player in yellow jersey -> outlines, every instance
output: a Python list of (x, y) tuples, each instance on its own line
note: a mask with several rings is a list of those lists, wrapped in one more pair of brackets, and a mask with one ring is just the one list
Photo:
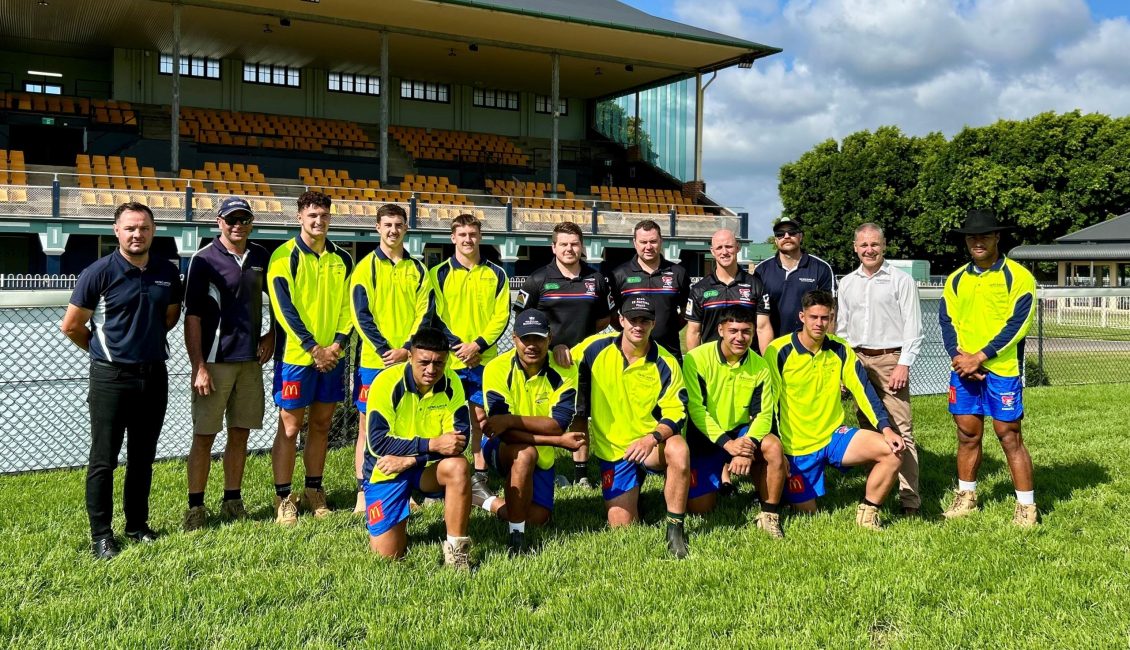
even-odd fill
[[(830, 291), (814, 290), (801, 297), (800, 330), (774, 340), (766, 349), (765, 357), (777, 386), (780, 439), (791, 470), (784, 496), (796, 510), (815, 513), (816, 498), (825, 494), (824, 477), (825, 467), (830, 465), (844, 471), (853, 466), (874, 463), (867, 478), (864, 496), (857, 509), (857, 525), (876, 530), (881, 528), (879, 508), (897, 479), (904, 442), (891, 426), (886, 412), (852, 349), (843, 340), (828, 333), (832, 327), (836, 299)], [(881, 433), (844, 425), (845, 414), (841, 398), (841, 385), (847, 389), (864, 415)]]

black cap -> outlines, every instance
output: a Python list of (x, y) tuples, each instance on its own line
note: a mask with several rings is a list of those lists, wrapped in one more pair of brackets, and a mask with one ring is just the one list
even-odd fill
[(236, 212), (242, 211), (254, 216), (249, 204), (245, 199), (236, 197), (229, 197), (222, 202), (218, 211), (218, 217), (224, 218)]
[(962, 227), (953, 230), (954, 233), (964, 235), (976, 235), (1011, 230), (1010, 226), (1000, 224), (995, 214), (990, 211), (976, 209), (967, 211)]
[(636, 296), (624, 302), (620, 310), (621, 315), (629, 319), (644, 317), (653, 320), (655, 319), (655, 311), (649, 299), (644, 296)]
[(514, 326), (514, 333), (521, 338), (526, 336), (533, 335), (544, 337), (548, 337), (550, 333), (549, 322), (548, 317), (542, 311), (535, 309), (527, 309), (518, 314)]
[(782, 218), (773, 224), (773, 230), (775, 234), (777, 231), (791, 228), (803, 233), (803, 229), (797, 220), (790, 218)]

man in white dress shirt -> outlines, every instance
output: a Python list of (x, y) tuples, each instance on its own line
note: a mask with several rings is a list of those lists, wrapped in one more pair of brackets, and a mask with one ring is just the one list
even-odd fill
[(899, 474), (899, 493), (903, 514), (912, 516), (917, 515), (920, 507), (918, 454), (913, 434), (909, 396), (909, 371), (918, 353), (923, 339), (920, 307), (916, 284), (911, 276), (887, 262), (884, 257), (886, 242), (881, 228), (873, 223), (864, 223), (855, 230), (854, 249), (862, 264), (841, 280), (838, 293), (837, 334), (853, 347), (890, 416), (892, 426), (903, 438), (906, 445)]

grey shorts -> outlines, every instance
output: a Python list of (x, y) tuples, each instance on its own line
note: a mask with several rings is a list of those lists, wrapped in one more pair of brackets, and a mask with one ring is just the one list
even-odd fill
[(215, 389), (207, 396), (202, 396), (192, 390), (192, 414), (194, 435), (216, 435), (223, 429), (225, 414), (228, 428), (260, 429), (263, 425), (264, 413), (264, 391), (263, 368), (257, 361), (206, 364)]

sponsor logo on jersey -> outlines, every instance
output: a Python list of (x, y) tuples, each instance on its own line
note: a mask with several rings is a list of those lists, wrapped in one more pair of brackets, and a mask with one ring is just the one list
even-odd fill
[(602, 472), (602, 485), (603, 489), (608, 490), (613, 487), (615, 473), (613, 469), (609, 469)]
[(696, 488), (698, 484), (697, 473), (697, 469), (692, 469), (690, 473), (690, 488)]
[(704, 291), (703, 298), (710, 298), (715, 297), (719, 295), (719, 292), (716, 290), (709, 290), (705, 292)]
[(282, 399), (301, 399), (301, 381), (283, 381), (281, 391)]
[(794, 475), (789, 477), (788, 482), (788, 488), (790, 493), (795, 494), (803, 493), (805, 488), (804, 479), (799, 475)]
[(154, 284), (158, 286), (166, 287), (170, 287), (171, 283), (168, 281), (158, 280), (154, 280), (153, 283)]
[(589, 279), (585, 279), (585, 285), (587, 294), (595, 296), (596, 290), (595, 279), (587, 278)]
[(543, 286), (545, 290), (552, 290), (559, 289), (560, 285), (556, 283), (547, 283)]
[(956, 404), (957, 400), (956, 387), (951, 385), (948, 389), (948, 400), (949, 404)]
[(626, 279), (626, 283), (630, 284), (634, 284), (639, 283), (643, 280), (640, 277), (636, 276), (631, 276), (627, 278)]
[(362, 384), (359, 390), (358, 401), (362, 403), (367, 404), (367, 397), (369, 392), (370, 386), (369, 384)]
[(808, 283), (813, 283), (817, 280), (815, 278), (807, 277), (800, 277), (797, 281)]
[(528, 301), (529, 294), (524, 290), (519, 290), (515, 298), (514, 305), (519, 309), (523, 309)]
[(374, 525), (380, 522), (384, 519), (383, 506), (383, 501), (377, 501), (368, 507), (367, 511), (368, 525)]

